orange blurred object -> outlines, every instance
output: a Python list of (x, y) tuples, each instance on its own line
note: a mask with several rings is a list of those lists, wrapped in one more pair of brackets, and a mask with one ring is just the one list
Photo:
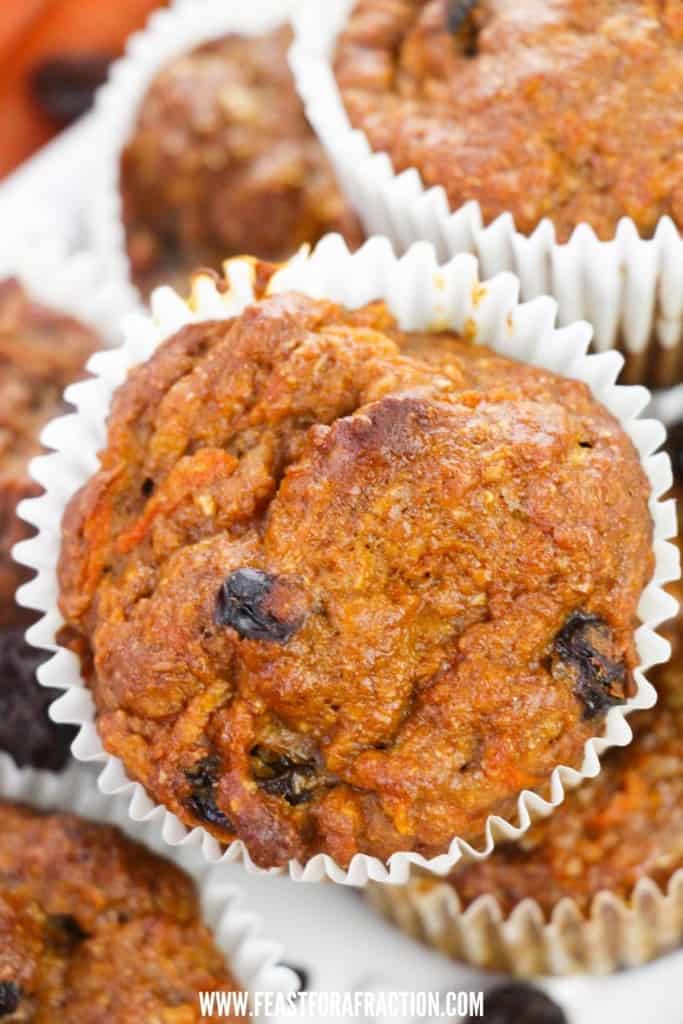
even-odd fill
[(42, 108), (32, 89), (32, 78), (46, 62), (70, 58), (110, 58), (122, 53), (128, 34), (143, 26), (152, 9), (163, 5), (162, 0), (32, 0), (3, 0), (0, 4), (0, 162), (0, 176), (4, 176), (54, 135), (63, 126)]

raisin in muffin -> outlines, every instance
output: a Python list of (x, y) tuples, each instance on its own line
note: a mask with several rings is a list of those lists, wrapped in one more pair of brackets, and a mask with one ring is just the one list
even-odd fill
[(231, 35), (205, 44), (175, 59), (158, 73), (142, 102), (133, 133), (124, 150), (120, 168), (120, 185), (128, 252), (134, 281), (145, 294), (158, 283), (184, 284), (189, 272), (199, 265), (218, 267), (227, 256), (250, 252), (269, 259), (286, 258), (305, 242), (313, 243), (329, 231), (341, 231), (351, 245), (361, 241), (358, 225), (342, 198), (330, 166), (306, 120), (286, 62), (292, 32), (283, 28), (262, 37), (247, 38)]
[[(502, 843), (485, 862), (461, 862), (448, 879), (456, 890), (464, 909), (485, 893), (495, 897), (506, 915), (526, 897), (536, 901), (548, 917), (562, 898), (570, 898), (586, 915), (599, 892), (608, 891), (628, 902), (640, 878), (652, 878), (665, 892), (670, 878), (683, 867), (683, 611), (683, 587), (679, 583), (668, 588), (680, 603), (676, 618), (661, 629), (672, 644), (672, 660), (654, 670), (651, 680), (658, 690), (658, 703), (652, 711), (634, 713), (628, 720), (636, 735), (630, 746), (606, 752), (601, 774), (572, 792), (550, 818), (537, 822), (517, 843)], [(679, 424), (670, 435), (668, 448), (677, 471), (676, 497), (680, 524), (683, 493), (681, 462), (683, 435)], [(427, 890), (434, 883), (426, 879), (412, 884)]]
[(266, 867), (325, 851), (345, 866), (358, 851), (386, 858), (397, 850), (443, 853), (455, 835), (478, 841), (489, 814), (512, 815), (521, 789), (544, 788), (556, 764), (581, 765), (585, 741), (603, 730), (605, 711), (631, 694), (637, 603), (652, 569), (649, 488), (634, 447), (617, 423), (581, 383), (505, 359), (451, 335), (402, 334), (382, 302), (354, 312), (297, 293), (268, 294), (268, 269), (257, 265), (254, 277), (266, 294), (232, 321), (193, 323), (165, 342), (147, 362), (133, 370), (114, 398), (100, 471), (73, 498), (64, 517), (59, 573), (64, 642), (78, 652), (97, 708), (97, 727), (106, 749), (121, 758), (131, 776), (190, 826), (201, 824), (222, 842), (242, 838), (255, 862)]
[(630, 717), (635, 736), (632, 746), (607, 753), (601, 775), (572, 792), (553, 816), (536, 824), (516, 845), (500, 844), (489, 859), (480, 863), (469, 863), (455, 869), (450, 879), (465, 908), (484, 893), (495, 897), (506, 915), (526, 897), (536, 900), (548, 916), (562, 898), (569, 897), (586, 914), (597, 894), (605, 889), (628, 902), (639, 879), (652, 878), (664, 892), (673, 873), (683, 868), (683, 753), (680, 746), (683, 727), (683, 667), (681, 659), (679, 622), (674, 660), (653, 678), (660, 694), (657, 709)]
[(6, 1021), (57, 1021), (63, 1024), (131, 1024), (140, 1020), (183, 1024), (201, 1020), (197, 995), (200, 990), (237, 990), (208, 929), (202, 924), (197, 894), (188, 875), (122, 835), (117, 829), (90, 822), (69, 814), (38, 812), (22, 805), (1, 802), (3, 828), (0, 837), (0, 1016)]
[(15, 590), (31, 575), (11, 558), (12, 545), (30, 535), (30, 528), (15, 514), (18, 501), (36, 495), (40, 489), (29, 476), (28, 462), (41, 451), (39, 435), (45, 423), (65, 409), (62, 399), (64, 388), (81, 375), (87, 358), (100, 344), (94, 332), (72, 318), (39, 305), (29, 297), (16, 279), (0, 281), (0, 749), (10, 753), (19, 765), (58, 769), (65, 761), (74, 730), (53, 725), (47, 717), (47, 707), (56, 694), (38, 685), (34, 673), (43, 658), (25, 644), (22, 635), (33, 614), (15, 604)]
[(530, 233), (543, 217), (549, 217), (564, 242), (578, 223), (588, 222), (602, 240), (612, 238), (620, 217), (631, 217), (643, 235), (651, 236), (661, 216), (668, 215), (683, 227), (683, 113), (679, 99), (683, 91), (683, 6), (679, 0), (517, 0), (357, 0), (336, 50), (336, 75), (351, 123), (366, 133), (374, 150), (388, 153), (397, 171), (417, 167), (426, 186), (443, 185), (452, 208), (477, 199), (487, 222), (510, 210), (519, 231)]

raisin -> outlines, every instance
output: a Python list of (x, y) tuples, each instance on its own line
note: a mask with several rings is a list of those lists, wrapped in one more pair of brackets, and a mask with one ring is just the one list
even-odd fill
[(446, 5), (446, 20), (447, 30), (451, 33), (457, 33), (462, 27), (479, 0), (447, 0)]
[(46, 58), (33, 70), (30, 83), (33, 96), (44, 112), (62, 125), (67, 125), (88, 111), (92, 106), (95, 92), (106, 80), (112, 58), (108, 55), (83, 53), (84, 54), (67, 54)]
[(44, 688), (36, 679), (36, 670), (49, 657), (46, 653), (37, 650), (26, 643), (21, 630), (7, 630), (0, 633), (0, 749), (10, 754), (19, 767), (27, 766), (56, 771), (64, 767), (68, 759), (71, 744), (77, 731), (74, 727), (55, 724), (48, 718), (48, 708), (61, 691)]
[(10, 1015), (17, 1011), (21, 1000), (21, 989), (17, 984), (11, 981), (2, 981), (0, 984), (0, 1017)]
[(63, 954), (71, 951), (87, 938), (87, 934), (83, 931), (78, 922), (73, 916), (65, 914), (59, 914), (48, 917), (48, 924), (52, 934), (53, 943)]
[(493, 989), (486, 993), (484, 999), (484, 1017), (468, 1017), (466, 1023), (476, 1020), (481, 1021), (485, 1024), (567, 1024), (567, 1018), (561, 1007), (543, 991), (525, 984), (509, 983)]
[(611, 632), (604, 620), (594, 615), (578, 610), (571, 614), (554, 640), (553, 649), (552, 670), (556, 667), (556, 659), (564, 666), (571, 666), (576, 676), (574, 693), (584, 704), (584, 719), (590, 719), (606, 712), (610, 707), (625, 704), (628, 681), (628, 673), (624, 662), (613, 660), (599, 648), (610, 649)]
[(671, 458), (674, 477), (675, 481), (679, 484), (683, 483), (683, 421), (682, 419), (668, 429), (668, 434), (666, 448)]
[(146, 497), (150, 497), (153, 493), (155, 489), (155, 485), (154, 480), (150, 477), (146, 477), (143, 481), (141, 485), (141, 493)]
[(279, 620), (265, 605), (266, 599), (270, 596), (277, 582), (277, 578), (271, 574), (258, 570), (246, 568), (231, 573), (223, 583), (217, 595), (214, 613), (214, 621), (219, 625), (232, 627), (243, 638), (267, 642), (286, 643), (297, 629), (301, 620), (292, 622)]
[(217, 757), (208, 757), (198, 763), (196, 767), (186, 773), (186, 777), (190, 787), (190, 793), (185, 801), (185, 805), (198, 819), (234, 832), (234, 826), (224, 813), (217, 807), (214, 792), (221, 765)]
[(259, 786), (269, 795), (284, 798), (290, 805), (295, 806), (309, 801), (313, 795), (313, 790), (318, 784), (316, 764), (312, 761), (296, 761), (287, 754), (271, 750), (260, 745), (253, 748), (251, 752), (253, 772)]

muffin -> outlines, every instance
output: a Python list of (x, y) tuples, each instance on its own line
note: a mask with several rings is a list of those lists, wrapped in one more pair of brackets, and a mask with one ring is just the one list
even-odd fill
[(59, 639), (78, 653), (94, 701), (102, 744), (151, 795), (189, 826), (201, 825), (224, 844), (241, 838), (256, 864), (267, 867), (325, 852), (345, 866), (357, 851), (385, 859), (396, 850), (443, 853), (456, 835), (478, 841), (490, 814), (512, 815), (523, 788), (545, 788), (556, 764), (581, 765), (586, 740), (603, 731), (605, 712), (632, 694), (636, 605), (652, 570), (649, 487), (630, 439), (584, 384), (509, 360), (451, 335), (402, 334), (382, 302), (354, 312), (296, 293), (266, 295), (270, 267), (255, 266), (258, 301), (232, 320), (191, 324), (163, 343), (149, 361), (133, 369), (114, 397), (100, 469), (72, 499), (64, 516), (59, 570), (60, 607), (67, 624)]
[(226, 257), (251, 251), (266, 259), (286, 258), (304, 243), (313, 243), (329, 231), (341, 232), (352, 246), (361, 241), (360, 229), (338, 190), (333, 171), (307, 122), (286, 62), (292, 33), (285, 27), (260, 37), (229, 36), (206, 43), (168, 63), (154, 79), (141, 104), (132, 135), (123, 152), (120, 165), (120, 188), (127, 247), (133, 280), (145, 295), (158, 283), (173, 283), (184, 288), (189, 272), (199, 264), (217, 268)]
[(32, 622), (32, 613), (17, 606), (14, 597), (17, 587), (28, 579), (29, 573), (12, 560), (12, 545), (30, 535), (30, 528), (16, 516), (16, 503), (41, 491), (31, 479), (27, 468), (31, 458), (41, 452), (39, 435), (45, 423), (65, 409), (62, 398), (63, 389), (82, 374), (87, 357), (100, 345), (95, 333), (72, 318), (39, 305), (30, 298), (16, 279), (0, 281), (0, 749), (10, 753), (18, 765), (57, 769), (65, 763), (75, 730), (57, 726), (49, 721), (46, 708), (58, 693), (40, 687), (35, 677), (35, 670), (46, 657), (31, 649), (23, 640), (24, 629)]
[(201, 918), (197, 894), (189, 876), (114, 829), (64, 813), (41, 813), (19, 804), (1, 802), (3, 829), (0, 838), (0, 1015), (5, 1021), (58, 1020), (64, 1024), (127, 1024), (143, 1020), (183, 1024), (201, 1020), (197, 995), (200, 990), (237, 991), (236, 985)]
[(357, 0), (336, 48), (335, 72), (351, 125), (365, 132), (374, 151), (388, 153), (397, 171), (417, 167), (426, 186), (443, 186), (453, 210), (470, 200), (478, 200), (486, 223), (509, 211), (519, 231), (530, 234), (544, 217), (551, 218), (559, 240), (565, 242), (579, 223), (588, 222), (601, 240), (611, 240), (620, 218), (631, 217), (643, 236), (649, 237), (665, 214), (683, 227), (683, 112), (678, 98), (683, 91), (683, 8), (678, 0), (625, 0), (617, 5), (611, 0), (477, 0)]

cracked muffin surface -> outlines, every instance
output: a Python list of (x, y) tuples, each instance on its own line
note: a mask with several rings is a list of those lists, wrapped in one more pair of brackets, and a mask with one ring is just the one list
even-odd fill
[(182, 289), (194, 267), (202, 264), (217, 269), (226, 257), (249, 252), (267, 259), (284, 259), (305, 243), (313, 243), (328, 232), (340, 231), (351, 246), (362, 241), (359, 225), (340, 193), (332, 169), (306, 119), (286, 61), (292, 31), (284, 27), (261, 37), (230, 36), (207, 43), (173, 60), (157, 74), (141, 103), (133, 131), (121, 157), (120, 172), (122, 212), (133, 279), (144, 293), (170, 280)]
[(504, 358), (450, 334), (403, 334), (382, 302), (355, 311), (299, 294), (264, 295), (269, 271), (257, 268), (260, 299), (231, 321), (191, 324), (164, 343), (147, 363), (134, 369), (114, 398), (100, 470), (72, 500), (64, 518), (59, 602), (67, 624), (62, 640), (78, 652), (95, 701), (102, 742), (149, 791), (190, 826), (202, 825), (221, 841), (242, 838), (256, 863), (273, 866), (324, 851), (345, 866), (357, 851), (385, 857), (398, 850), (443, 853), (455, 835), (478, 842), (489, 814), (513, 815), (520, 790), (544, 787), (557, 764), (581, 765), (585, 741), (603, 730), (605, 711), (633, 693), (635, 607), (652, 568), (649, 487), (630, 439), (583, 384)]
[(185, 1024), (200, 1020), (197, 991), (213, 989), (231, 991), (237, 988), (207, 927), (201, 921), (198, 898), (191, 877), (112, 827), (97, 824), (70, 814), (38, 812), (21, 804), (0, 802), (3, 826), (0, 838), (0, 1016), (9, 1022), (29, 1021), (42, 1024), (57, 1020), (69, 1024), (132, 1024), (141, 1020)]
[(683, 89), (683, 6), (676, 0), (480, 0), (357, 0), (336, 50), (335, 71), (351, 124), (367, 133), (374, 151), (389, 153), (397, 171), (417, 167), (426, 186), (443, 185), (453, 210), (470, 200), (478, 200), (486, 223), (509, 211), (518, 230), (529, 234), (545, 216), (550, 218), (560, 241), (566, 241), (577, 224), (587, 221), (602, 240), (612, 238), (621, 217), (631, 217), (643, 235), (650, 236), (663, 215), (683, 226), (683, 113), (679, 99)]

